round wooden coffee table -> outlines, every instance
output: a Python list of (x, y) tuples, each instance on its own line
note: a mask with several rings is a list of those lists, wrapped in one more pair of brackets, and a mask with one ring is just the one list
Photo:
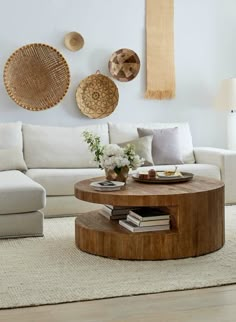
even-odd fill
[(169, 231), (146, 232), (133, 233), (120, 226), (118, 221), (111, 221), (101, 215), (96, 211), (80, 215), (76, 218), (75, 225), (75, 239), (77, 247), (81, 250), (93, 254), (118, 259), (152, 260), (163, 259), (173, 259), (198, 256), (218, 250), (224, 245), (225, 238), (224, 219), (224, 182), (206, 177), (194, 176), (193, 180), (184, 183), (166, 184), (150, 184), (138, 183), (129, 178), (126, 186), (119, 191), (109, 192), (101, 192), (95, 191), (90, 187), (90, 183), (99, 180), (99, 178), (93, 178), (89, 180), (84, 180), (75, 184), (75, 196), (82, 200), (94, 203), (105, 204), (116, 206), (128, 206), (165, 207), (170, 214), (170, 221), (171, 227)]

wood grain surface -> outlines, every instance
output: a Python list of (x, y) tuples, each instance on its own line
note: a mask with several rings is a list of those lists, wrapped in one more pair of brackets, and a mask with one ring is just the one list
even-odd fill
[(110, 221), (95, 211), (86, 214), (80, 215), (76, 218), (75, 229), (76, 246), (83, 251), (93, 254), (112, 258), (123, 259), (149, 260), (182, 258), (203, 255), (220, 249), (224, 244), (225, 239), (224, 232), (224, 186), (223, 182), (209, 178), (196, 176), (191, 182), (174, 184), (142, 184), (130, 180), (123, 190), (112, 192), (98, 192), (91, 189), (89, 183), (99, 178), (79, 182), (75, 186), (75, 195), (80, 199), (87, 201), (112, 205), (131, 206), (155, 206), (166, 207), (170, 215), (171, 230), (167, 231), (138, 233), (133, 233), (120, 226), (117, 222)]
[(171, 200), (175, 201), (177, 199), (182, 195), (184, 196), (198, 193), (211, 191), (224, 186), (223, 182), (211, 178), (196, 176), (191, 181), (183, 183), (167, 184), (149, 184), (136, 182), (131, 178), (129, 178), (126, 185), (120, 191), (106, 192), (95, 191), (90, 185), (90, 183), (104, 179), (104, 177), (91, 179), (80, 181), (75, 184), (75, 196), (79, 199), (89, 202), (103, 204), (110, 204), (116, 206), (158, 206), (162, 203), (169, 205)]

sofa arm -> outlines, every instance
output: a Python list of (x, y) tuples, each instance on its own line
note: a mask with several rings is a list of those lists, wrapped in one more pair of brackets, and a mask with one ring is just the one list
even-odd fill
[(229, 204), (236, 203), (236, 151), (229, 150), (217, 148), (203, 147), (194, 148), (194, 152), (196, 163), (211, 164), (219, 167), (221, 175), (221, 179), (225, 184), (225, 203)]

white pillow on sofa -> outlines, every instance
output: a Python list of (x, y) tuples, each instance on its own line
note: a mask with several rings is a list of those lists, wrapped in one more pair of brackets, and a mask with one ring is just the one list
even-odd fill
[(195, 163), (195, 157), (194, 159), (193, 149), (192, 138), (190, 130), (188, 123), (149, 123), (108, 123), (110, 139), (110, 143), (116, 143), (116, 144), (136, 139), (138, 138), (137, 128), (157, 129), (178, 127), (179, 129), (180, 145), (184, 163)]
[(0, 149), (4, 149), (13, 147), (17, 147), (21, 150), (23, 150), (22, 131), (22, 123), (20, 122), (16, 122), (12, 123), (1, 123), (0, 126)]
[(1, 123), (0, 126), (0, 171), (9, 170), (26, 170), (27, 168), (24, 159), (23, 155), (22, 126), (21, 122), (13, 122), (11, 123)]
[(181, 152), (179, 136), (179, 130), (178, 126), (173, 128), (157, 129), (153, 130), (153, 129), (138, 128), (137, 130), (140, 138), (144, 138), (148, 135), (153, 135), (152, 144), (152, 155), (153, 161), (155, 165), (159, 165), (170, 164), (168, 165), (177, 164), (183, 164), (182, 154)]
[(147, 135), (134, 140), (122, 143), (119, 144), (119, 146), (123, 148), (128, 144), (134, 145), (135, 153), (145, 160), (143, 166), (149, 166), (154, 165), (152, 155), (152, 145), (153, 135)]
[(12, 148), (4, 149), (0, 149), (0, 171), (13, 170), (27, 170), (27, 167), (23, 158), (23, 154), (21, 150), (19, 148), (15, 147)]

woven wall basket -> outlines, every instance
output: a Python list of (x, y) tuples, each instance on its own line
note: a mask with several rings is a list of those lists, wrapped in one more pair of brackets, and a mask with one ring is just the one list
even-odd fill
[(122, 82), (127, 82), (132, 80), (136, 77), (139, 72), (140, 68), (140, 60), (138, 56), (133, 50), (124, 48), (120, 49), (113, 53), (108, 63), (108, 67), (111, 74), (114, 78)]
[(112, 113), (116, 107), (118, 103), (119, 98), (119, 94), (118, 89), (114, 82), (108, 77), (97, 72), (97, 73), (87, 77), (81, 81), (77, 89), (76, 94), (76, 98), (77, 104), (81, 112), (88, 117), (93, 119), (106, 117)]
[(24, 108), (33, 111), (38, 111), (47, 109), (54, 106), (60, 102), (67, 92), (70, 81), (70, 74), (68, 65), (65, 59), (57, 50), (50, 46), (45, 44), (40, 44), (34, 43), (22, 47), (15, 51), (6, 62), (4, 70), (4, 83), (9, 96), (19, 105)]
[(77, 51), (84, 47), (84, 39), (80, 33), (76, 32), (71, 32), (65, 35), (64, 41), (65, 47), (71, 51)]

